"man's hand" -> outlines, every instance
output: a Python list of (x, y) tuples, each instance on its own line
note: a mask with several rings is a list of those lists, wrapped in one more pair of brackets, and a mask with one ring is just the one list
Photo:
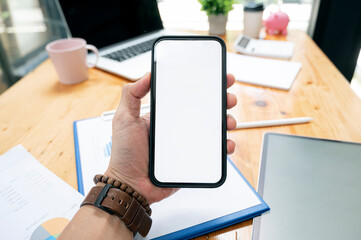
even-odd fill
[[(148, 176), (149, 158), (149, 139), (150, 115), (140, 116), (141, 99), (150, 91), (150, 74), (148, 73), (141, 79), (134, 83), (128, 84), (124, 86), (120, 103), (113, 120), (112, 141), (112, 149), (110, 163), (105, 175), (112, 177), (128, 184), (145, 197), (149, 204), (159, 201), (173, 194), (178, 189), (172, 188), (159, 188), (152, 184)], [(227, 110), (233, 107), (237, 104), (237, 99), (235, 95), (227, 93)], [(227, 130), (233, 130), (236, 126), (236, 120), (228, 114), (227, 119)], [(228, 139), (227, 142), (227, 153), (233, 153), (235, 147), (235, 143)], [(227, 74), (227, 89), (234, 84), (235, 80), (234, 75)]]

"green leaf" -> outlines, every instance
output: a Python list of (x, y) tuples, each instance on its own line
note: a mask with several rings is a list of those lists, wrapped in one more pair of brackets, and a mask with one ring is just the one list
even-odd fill
[(227, 15), (229, 11), (230, 11), (233, 9), (233, 5), (235, 1), (236, 0), (197, 0), (201, 3), (202, 7), (201, 10), (206, 12), (207, 15), (218, 15), (220, 14)]

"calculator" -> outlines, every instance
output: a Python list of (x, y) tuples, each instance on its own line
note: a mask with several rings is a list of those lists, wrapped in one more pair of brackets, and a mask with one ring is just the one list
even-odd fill
[(265, 40), (260, 40), (251, 38), (245, 35), (240, 35), (235, 43), (235, 48), (238, 52), (249, 55), (275, 58), (288, 59), (292, 57), (294, 49), (294, 43), (290, 42), (281, 41)]

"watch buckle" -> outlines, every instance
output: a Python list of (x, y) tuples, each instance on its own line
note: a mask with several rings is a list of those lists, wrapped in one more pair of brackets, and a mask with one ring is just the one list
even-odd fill
[(94, 206), (95, 206), (103, 210), (112, 215), (115, 213), (111, 210), (102, 206), (101, 205), (102, 201), (107, 197), (108, 190), (115, 187), (109, 184), (106, 184), (103, 188), (99, 195), (98, 196), (94, 204)]

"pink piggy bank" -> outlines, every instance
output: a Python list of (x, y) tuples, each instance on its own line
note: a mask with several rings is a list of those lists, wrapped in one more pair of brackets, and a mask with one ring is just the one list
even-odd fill
[(275, 13), (271, 13), (267, 20), (263, 21), (263, 23), (266, 28), (266, 30), (267, 34), (274, 35), (280, 34), (285, 35), (287, 35), (287, 26), (289, 22), (289, 18), (287, 14), (283, 12), (279, 11)]

